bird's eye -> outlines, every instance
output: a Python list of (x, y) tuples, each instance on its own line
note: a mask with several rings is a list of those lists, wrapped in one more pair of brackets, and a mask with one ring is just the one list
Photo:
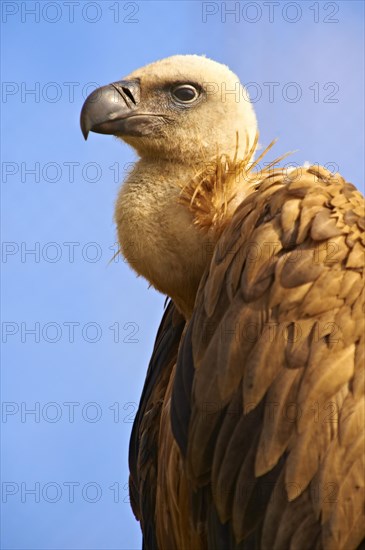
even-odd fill
[(172, 94), (174, 98), (180, 102), (186, 103), (190, 103), (194, 101), (194, 100), (198, 98), (199, 94), (198, 90), (193, 86), (189, 84), (183, 84), (185, 85), (180, 85), (176, 87), (172, 90)]

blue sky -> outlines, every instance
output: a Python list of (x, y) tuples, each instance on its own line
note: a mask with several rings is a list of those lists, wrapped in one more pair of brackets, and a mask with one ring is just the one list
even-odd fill
[(163, 57), (179, 53), (204, 54), (230, 66), (249, 87), (258, 117), (262, 144), (279, 137), (273, 156), (295, 149), (291, 162), (311, 161), (336, 169), (363, 191), (364, 6), (362, 2), (234, 2), (62, 2), (2, 2), (2, 315), (2, 514), (1, 549), (136, 550), (141, 547), (140, 529), (130, 510), (127, 487), (128, 475), (127, 458), (129, 437), (156, 331), (162, 314), (164, 298), (134, 274), (122, 260), (109, 262), (115, 252), (114, 201), (122, 178), (134, 156), (133, 151), (110, 136), (91, 135), (86, 144), (79, 129), (79, 114), (86, 94), (96, 86), (115, 81), (140, 66)]

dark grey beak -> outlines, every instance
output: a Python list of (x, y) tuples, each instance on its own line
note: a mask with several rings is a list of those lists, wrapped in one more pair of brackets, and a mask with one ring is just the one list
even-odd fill
[(135, 128), (136, 124), (131, 120), (136, 118), (136, 113), (140, 100), (140, 85), (139, 80), (123, 81), (119, 81), (97, 89), (88, 96), (82, 108), (80, 119), (81, 130), (86, 140), (90, 131), (103, 134), (124, 135), (140, 135), (139, 129)]

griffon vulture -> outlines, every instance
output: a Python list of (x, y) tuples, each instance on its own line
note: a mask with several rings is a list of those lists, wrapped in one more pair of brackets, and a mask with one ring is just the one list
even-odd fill
[(130, 442), (130, 493), (133, 510), (142, 527), (145, 549), (170, 550), (232, 549), (295, 550), (324, 549), (352, 550), (364, 546), (364, 297), (362, 273), (364, 262), (364, 199), (352, 184), (316, 165), (284, 171), (269, 164), (263, 170), (252, 160), (257, 146), (257, 122), (246, 92), (229, 68), (204, 57), (187, 55), (170, 57), (137, 70), (124, 79), (94, 91), (87, 99), (81, 112), (81, 126), (85, 139), (90, 131), (118, 136), (134, 148), (140, 158), (122, 186), (116, 205), (116, 220), (121, 251), (134, 270), (171, 299), (158, 332)]

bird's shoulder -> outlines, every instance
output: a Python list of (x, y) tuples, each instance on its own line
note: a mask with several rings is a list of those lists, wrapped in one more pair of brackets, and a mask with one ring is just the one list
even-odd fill
[(360, 425), (363, 412), (364, 256), (364, 199), (352, 184), (320, 167), (311, 167), (268, 175), (239, 206), (217, 243), (212, 260), (200, 284), (193, 315), (180, 347), (172, 396), (171, 417), (173, 432), (184, 457), (194, 497), (197, 524), (206, 521), (208, 532), (221, 536), (229, 547), (254, 535), (261, 538), (263, 548), (286, 547), (289, 539), (298, 541), (298, 547), (335, 544), (340, 548), (354, 548), (363, 535), (360, 522), (363, 482)]

